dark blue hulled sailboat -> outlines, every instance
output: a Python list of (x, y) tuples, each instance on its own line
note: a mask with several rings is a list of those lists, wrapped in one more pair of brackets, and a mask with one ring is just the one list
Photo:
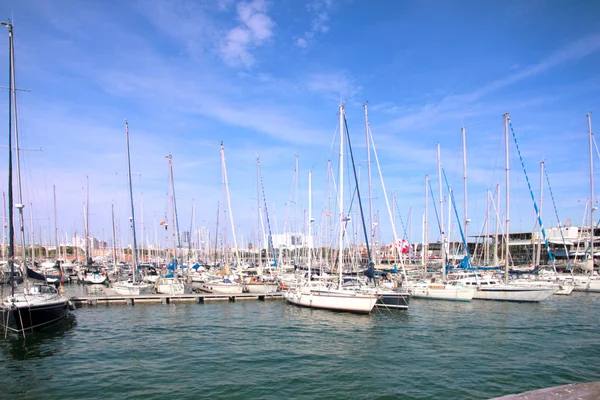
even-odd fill
[[(14, 259), (14, 239), (13, 206), (18, 209), (21, 226), (23, 226), (23, 205), (21, 191), (18, 191), (19, 204), (14, 204), (13, 199), (12, 168), (12, 146), (13, 120), (14, 116), (12, 107), (14, 102), (16, 107), (16, 94), (15, 87), (13, 25), (2, 21), (2, 25), (8, 28), (9, 34), (9, 133), (8, 147), (9, 151), (8, 182), (8, 221), (9, 243), (10, 294), (3, 299), (0, 306), (1, 316), (0, 325), (5, 336), (10, 332), (20, 333), (24, 335), (28, 331), (40, 328), (63, 319), (68, 313), (70, 303), (68, 297), (64, 295), (54, 286), (47, 283), (45, 277), (26, 267), (25, 257), (22, 258), (25, 271), (23, 285), (17, 286)], [(17, 158), (17, 166), (19, 165), (18, 134), (15, 122), (14, 131), (17, 150), (15, 153)], [(18, 167), (17, 169), (17, 179), (20, 179)], [(24, 244), (24, 233), (22, 229), (22, 241)]]

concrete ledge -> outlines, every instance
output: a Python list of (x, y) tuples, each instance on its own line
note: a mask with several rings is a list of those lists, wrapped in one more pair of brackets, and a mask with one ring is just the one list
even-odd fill
[(550, 399), (571, 400), (595, 400), (600, 399), (600, 382), (590, 382), (592, 383), (575, 384), (571, 384), (525, 392), (520, 394), (513, 394), (493, 399), (491, 400), (546, 400)]

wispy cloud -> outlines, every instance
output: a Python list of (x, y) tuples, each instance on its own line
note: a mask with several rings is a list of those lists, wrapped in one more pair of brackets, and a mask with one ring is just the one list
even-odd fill
[(304, 32), (303, 36), (295, 39), (295, 44), (301, 48), (307, 48), (312, 40), (319, 34), (323, 34), (328, 32), (330, 28), (329, 24), (330, 14), (334, 8), (333, 0), (314, 0), (306, 6), (308, 11), (312, 16), (310, 29)]
[(353, 77), (347, 71), (337, 71), (339, 72), (323, 73), (316, 73), (308, 75), (305, 80), (306, 88), (310, 91), (323, 95), (327, 98), (334, 98), (339, 100), (341, 98), (349, 98), (354, 96), (361, 91), (361, 87)]
[[(428, 103), (422, 106), (408, 110), (403, 116), (396, 119), (387, 124), (386, 128), (395, 131), (400, 131), (404, 129), (411, 129), (429, 124), (432, 121), (439, 121), (446, 118), (460, 116), (465, 117), (470, 114), (469, 110), (480, 100), (491, 94), (502, 90), (528, 78), (536, 76), (568, 62), (579, 60), (600, 50), (600, 35), (590, 35), (573, 42), (537, 63), (521, 69), (502, 78), (492, 81), (473, 91), (461, 94), (451, 94), (441, 99), (436, 103)], [(534, 100), (526, 100), (520, 99), (516, 104), (545, 101), (538, 98)], [(393, 108), (392, 104), (386, 103), (388, 109)]]
[(267, 10), (267, 3), (263, 0), (255, 0), (251, 2), (242, 2), (237, 4), (237, 13), (240, 24), (227, 32), (225, 39), (221, 46), (221, 53), (223, 58), (228, 64), (236, 66), (240, 65), (248, 67), (253, 65), (255, 61), (254, 57), (251, 53), (252, 48), (259, 46), (272, 37), (275, 24), (273, 20), (266, 14)]

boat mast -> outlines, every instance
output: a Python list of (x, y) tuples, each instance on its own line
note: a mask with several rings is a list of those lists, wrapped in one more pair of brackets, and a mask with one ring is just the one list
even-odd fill
[(235, 254), (238, 271), (239, 271), (241, 277), (242, 268), (240, 260), (237, 241), (235, 228), (233, 215), (232, 210), (228, 182), (224, 150), (223, 142), (221, 142), (221, 150), (222, 170), (225, 186), (227, 198), (230, 220), (235, 249)]
[(340, 210), (338, 248), (339, 246), (338, 259), (339, 285), (339, 289), (341, 289), (343, 281), (342, 275), (343, 259), (343, 245), (344, 223), (344, 196), (343, 198), (344, 190), (343, 181), (344, 175), (343, 171), (344, 151), (344, 106), (340, 103), (339, 114), (340, 142), (339, 175), (339, 206)]
[(505, 134), (505, 154), (506, 176), (506, 227), (505, 258), (505, 264), (504, 279), (506, 284), (508, 281), (509, 259), (510, 253), (509, 249), (510, 233), (510, 198), (509, 175), (510, 171), (509, 164), (509, 134), (508, 132), (509, 114), (505, 112), (504, 116)]
[(170, 182), (170, 186), (172, 197), (172, 213), (174, 233), (173, 234), (173, 257), (177, 259), (179, 258), (178, 249), (180, 249), (180, 237), (179, 232), (178, 219), (176, 205), (176, 198), (175, 194), (173, 173), (172, 160), (172, 155), (170, 152), (166, 157), (169, 161), (169, 167), (170, 175), (169, 173)]
[[(20, 152), (18, 130), (16, 91), (16, 81), (14, 63), (15, 54), (14, 53), (14, 47), (13, 26), (9, 23), (1, 23), (9, 28), (9, 60), (10, 88), (9, 92), (12, 97), (13, 107), (12, 106), (13, 129), (15, 144), (15, 155), (17, 178), (17, 198), (18, 203), (13, 205), (19, 210), (19, 216), (21, 243), (23, 259), (23, 273), (24, 283), (27, 284), (27, 273), (26, 250), (24, 226), (24, 217), (23, 210), (25, 206), (23, 202), (20, 167)], [(12, 202), (9, 202), (9, 207), (12, 208)], [(9, 113), (9, 121), (11, 118), (10, 111)], [(12, 181), (11, 183), (11, 191), (12, 189)]]
[(374, 233), (373, 221), (372, 198), (371, 172), (371, 168), (370, 153), (371, 153), (370, 146), (370, 134), (369, 136), (370, 128), (368, 118), (367, 104), (365, 102), (363, 105), (365, 117), (365, 131), (366, 135), (367, 155), (367, 169), (369, 201), (369, 226), (370, 236), (371, 243), (373, 243)]
[[(371, 133), (370, 132), (370, 136), (371, 144), (375, 158), (380, 178), (382, 188), (388, 213), (391, 223), (394, 243), (399, 243), (396, 228), (394, 221), (393, 216), (388, 197), (381, 168), (376, 149), (373, 137)], [(399, 257), (402, 270), (403, 278), (406, 279), (406, 272), (403, 257)], [(379, 217), (377, 220), (379, 221)]]
[(429, 177), (427, 173), (425, 176), (425, 202), (424, 225), (423, 232), (422, 259), (423, 265), (427, 265), (428, 257), (428, 203), (429, 193), (428, 189), (429, 183)]
[(135, 224), (135, 219), (134, 204), (132, 186), (131, 170), (130, 155), (129, 134), (128, 127), (128, 120), (125, 121), (126, 137), (127, 158), (128, 170), (128, 181), (130, 198), (131, 210), (131, 215), (130, 219), (131, 223), (132, 239), (132, 254), (133, 270), (132, 279), (135, 284), (136, 281), (136, 276), (138, 265), (137, 243), (136, 239)]
[(85, 204), (85, 208), (84, 212), (85, 212), (84, 218), (85, 224), (84, 222), (85, 227), (84, 231), (85, 239), (85, 257), (86, 257), (85, 261), (86, 265), (89, 264), (90, 257), (89, 240), (89, 176), (86, 176), (86, 182), (87, 194)]
[(308, 236), (307, 240), (308, 248), (308, 280), (310, 285), (311, 277), (312, 252), (312, 224), (313, 220), (312, 213), (312, 172), (310, 169), (308, 172)]
[[(11, 296), (14, 297), (15, 289), (15, 281), (14, 277), (15, 273), (14, 264), (14, 235), (13, 212), (13, 199), (12, 158), (12, 110), (13, 88), (13, 27), (11, 23), (2, 22), (2, 25), (7, 27), (9, 32), (9, 96), (8, 129), (9, 133), (8, 138), (8, 191), (8, 228), (9, 244), (8, 259), (10, 270)], [(23, 273), (24, 279), (26, 279), (27, 274)], [(22, 272), (26, 272), (24, 268)]]
[(495, 214), (495, 226), (494, 249), (494, 258), (493, 260), (494, 266), (498, 266), (499, 262), (498, 252), (499, 248), (499, 236), (500, 214), (500, 185), (501, 184), (497, 183), (496, 188), (496, 202), (495, 209), (496, 213)]
[[(464, 186), (463, 184), (464, 194), (464, 233), (466, 245), (468, 246), (468, 224), (470, 221), (468, 218), (468, 201), (467, 178), (467, 164), (466, 141), (466, 132), (464, 127), (461, 128), (462, 133), (463, 155), (463, 178)], [(468, 249), (465, 249), (466, 253)]]
[(115, 203), (111, 204), (111, 209), (112, 229), (112, 251), (113, 261), (113, 265), (115, 268), (117, 264), (116, 249), (116, 235), (115, 230), (114, 209), (114, 204)]
[(56, 189), (54, 184), (53, 187), (54, 218), (55, 242), (56, 244), (56, 255), (57, 261), (60, 257), (60, 250), (59, 252), (60, 247), (59, 242), (59, 238), (57, 224), (57, 214), (56, 193)]
[(594, 185), (593, 162), (593, 137), (591, 121), (591, 116), (588, 112), (587, 116), (588, 126), (589, 145), (590, 151), (590, 242), (591, 266), (593, 272), (594, 264), (594, 232), (595, 228), (594, 219)]
[(441, 143), (437, 142), (437, 157), (438, 167), (439, 189), (440, 217), (441, 239), (441, 247), (442, 275), (442, 279), (445, 280), (446, 266), (446, 258), (445, 235), (444, 222), (443, 203), (442, 180), (442, 174), (441, 155), (440, 144)]
[[(543, 203), (543, 182), (544, 166), (545, 162), (541, 160), (540, 165), (540, 198), (539, 215), (539, 219), (543, 218), (542, 217)], [(541, 262), (541, 253), (542, 243), (541, 241), (542, 235), (541, 231), (542, 227), (538, 222), (538, 242), (536, 248), (537, 248), (535, 261), (534, 266), (539, 266)]]
[[(35, 242), (34, 233), (35, 235), (33, 221), (32, 203), (30, 203), (30, 207), (29, 211), (30, 217), (30, 240), (31, 258), (31, 262), (32, 268), (34, 265), (35, 259), (35, 255), (34, 240)], [(40, 258), (41, 256), (41, 250), (40, 252)]]

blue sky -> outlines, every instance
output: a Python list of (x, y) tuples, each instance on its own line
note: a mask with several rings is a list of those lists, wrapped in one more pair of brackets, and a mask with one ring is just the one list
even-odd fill
[[(143, 193), (145, 233), (153, 242), (155, 224), (164, 218), (169, 187), (167, 153), (172, 152), (180, 230), (190, 229), (193, 198), (196, 204), (197, 224), (215, 229), (218, 202), (222, 202), (220, 142), (224, 143), (235, 224), (247, 243), (256, 224), (256, 157), (260, 155), (267, 203), (273, 234), (294, 223), (294, 202), (300, 222), (307, 205), (307, 172), (312, 168), (315, 229), (324, 226), (327, 210), (327, 159), (337, 172), (337, 115), (340, 98), (344, 101), (357, 160), (361, 163), (361, 184), (366, 194), (363, 102), (369, 101), (369, 117), (388, 192), (394, 192), (405, 223), (412, 207), (412, 241), (420, 241), (424, 198), (424, 175), (429, 172), (437, 198), (436, 142), (441, 144), (442, 160), (463, 218), (461, 127), (466, 127), (467, 137), (470, 234), (480, 233), (485, 219), (487, 189), (505, 181), (502, 114), (509, 111), (535, 191), (539, 186), (539, 161), (545, 160), (561, 221), (581, 224), (589, 191), (589, 164), (586, 114), (591, 111), (594, 124), (600, 91), (600, 4), (592, 1), (573, 4), (556, 1), (423, 1), (377, 2), (332, 0), (298, 1), (73, 1), (6, 1), (0, 5), (2, 19), (14, 17), (18, 87), (32, 90), (18, 94), (22, 148), (43, 148), (42, 152), (23, 151), (25, 204), (32, 203), (36, 235), (53, 230), (52, 185), (57, 187), (59, 230), (83, 232), (83, 188), (89, 175), (91, 235), (110, 240), (112, 201), (123, 237), (127, 238), (128, 198), (126, 172), (124, 121), (129, 120), (137, 220)], [(511, 231), (532, 229), (533, 208), (515, 150), (511, 143)], [(374, 166), (373, 201), (380, 213), (382, 239), (390, 240), (391, 232), (383, 195)], [(7, 86), (8, 35), (0, 43), (2, 86)], [(547, 189), (544, 195), (545, 226), (557, 224)], [(298, 202), (293, 191), (295, 155), (299, 157)], [(7, 96), (2, 96), (0, 118), (7, 124)], [(439, 237), (430, 207), (431, 239)], [(0, 176), (6, 189), (6, 167)]]

